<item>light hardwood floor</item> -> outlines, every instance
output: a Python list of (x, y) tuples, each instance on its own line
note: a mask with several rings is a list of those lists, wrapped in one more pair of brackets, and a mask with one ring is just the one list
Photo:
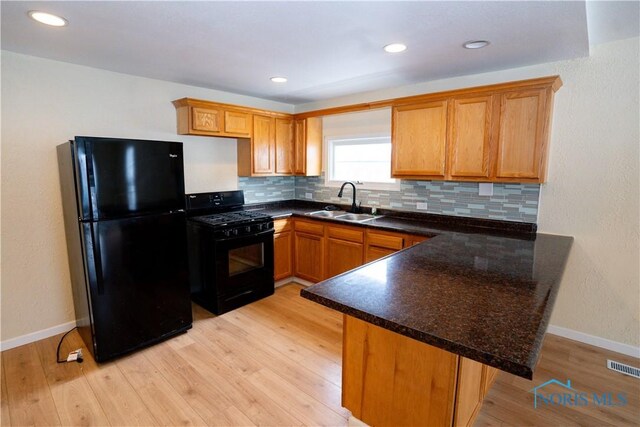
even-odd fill
[[(186, 334), (109, 363), (97, 365), (89, 354), (83, 364), (55, 364), (55, 350), (61, 335), (3, 352), (1, 379), (1, 425), (239, 425), (320, 425), (345, 426), (349, 414), (340, 404), (342, 318), (340, 314), (303, 299), (299, 295), (300, 285), (288, 285), (278, 289), (274, 296), (217, 317), (194, 305), (194, 327)], [(487, 398), (476, 422), (477, 426), (514, 425), (637, 425), (640, 421), (640, 380), (607, 371), (604, 365), (607, 357), (637, 365), (637, 360), (557, 337), (547, 336), (534, 382), (501, 373)], [(628, 406), (611, 408), (581, 407), (533, 408), (533, 396), (529, 390), (551, 378), (571, 379), (573, 387), (584, 392), (624, 391), (629, 397)], [(62, 355), (84, 345), (75, 331), (68, 336), (62, 347)]]

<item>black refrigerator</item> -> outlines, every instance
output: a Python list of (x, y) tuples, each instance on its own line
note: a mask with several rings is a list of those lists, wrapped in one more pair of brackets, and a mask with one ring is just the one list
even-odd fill
[(80, 334), (97, 361), (101, 362), (162, 340), (189, 329), (192, 323), (187, 255), (183, 159), (182, 143), (173, 142), (75, 136), (75, 140), (57, 146), (66, 236), (76, 319)]

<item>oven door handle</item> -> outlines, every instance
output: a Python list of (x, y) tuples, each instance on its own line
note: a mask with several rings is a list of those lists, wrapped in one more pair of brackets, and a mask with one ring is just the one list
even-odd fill
[(252, 234), (243, 235), (230, 237), (226, 238), (216, 238), (215, 240), (218, 242), (227, 242), (240, 239), (247, 238), (251, 238), (260, 237), (269, 234), (274, 234), (274, 230), (272, 227), (271, 229)]

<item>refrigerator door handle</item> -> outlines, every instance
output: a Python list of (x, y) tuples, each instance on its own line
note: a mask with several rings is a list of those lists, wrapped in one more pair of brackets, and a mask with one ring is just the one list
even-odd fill
[(91, 231), (93, 243), (94, 264), (95, 266), (96, 282), (98, 295), (104, 295), (104, 285), (102, 267), (102, 260), (100, 247), (99, 234), (99, 222), (95, 222), (91, 224)]

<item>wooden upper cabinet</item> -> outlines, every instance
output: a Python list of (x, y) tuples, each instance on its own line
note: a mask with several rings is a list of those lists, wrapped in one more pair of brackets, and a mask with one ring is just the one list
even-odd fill
[(322, 167), (322, 119), (319, 117), (304, 119), (294, 119), (294, 174), (304, 176), (317, 176), (321, 175)]
[(253, 137), (251, 141), (252, 174), (273, 174), (275, 170), (275, 118), (257, 115), (253, 115)]
[(306, 136), (306, 120), (302, 119), (296, 119), (294, 122), (294, 173), (297, 175), (306, 175), (306, 144), (305, 140)]
[(226, 134), (232, 134), (244, 137), (250, 137), (252, 133), (252, 117), (249, 113), (237, 111), (224, 111), (224, 129)]
[(544, 181), (543, 155), (546, 151), (547, 129), (550, 113), (547, 103), (547, 89), (515, 91), (500, 94), (500, 117), (499, 134), (497, 140), (496, 178), (518, 179), (525, 178)]
[(492, 124), (493, 96), (488, 96), (459, 98), (451, 100), (449, 124), (450, 122), (447, 175), (450, 179), (463, 178), (488, 178), (490, 174), (490, 167)]
[(447, 136), (447, 100), (426, 103), (394, 107), (392, 117), (392, 177), (428, 177), (444, 179), (445, 174), (445, 163)]
[(192, 109), (191, 120), (192, 124), (191, 125), (192, 129), (198, 131), (218, 133), (222, 131), (222, 120), (223, 115), (221, 110), (217, 109), (200, 108), (194, 107)]
[(291, 114), (186, 98), (173, 101), (177, 112), (178, 134), (238, 138), (238, 176), (292, 175), (305, 176), (320, 176), (322, 171), (322, 116), (379, 108), (392, 107), (392, 138), (391, 175), (396, 178), (409, 179), (491, 182), (545, 182), (550, 129), (554, 94), (563, 85), (559, 75), (534, 79), (398, 98), (295, 114)]
[(184, 134), (205, 136), (226, 137), (235, 137), (250, 138), (252, 134), (252, 112), (243, 110), (243, 107), (235, 106), (228, 104), (220, 104), (186, 98), (173, 101), (177, 114), (178, 134)]
[(293, 174), (294, 168), (294, 129), (293, 120), (291, 119), (275, 118), (275, 140), (276, 160), (275, 173), (281, 175), (288, 175)]

